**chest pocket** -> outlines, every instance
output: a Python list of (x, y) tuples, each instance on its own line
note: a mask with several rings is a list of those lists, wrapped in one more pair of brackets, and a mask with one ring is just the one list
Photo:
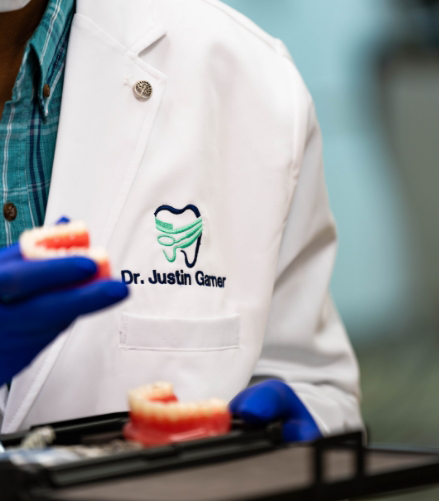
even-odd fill
[(240, 343), (240, 315), (205, 319), (175, 319), (140, 316), (124, 313), (122, 317), (120, 336), (120, 348), (130, 350), (173, 351), (214, 351), (238, 348)]

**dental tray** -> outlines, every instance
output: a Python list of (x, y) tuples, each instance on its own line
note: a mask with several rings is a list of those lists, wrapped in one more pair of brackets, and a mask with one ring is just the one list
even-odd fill
[[(0, 500), (5, 501), (187, 501), (280, 501), (308, 500), (333, 501), (406, 490), (439, 482), (439, 450), (392, 449), (363, 446), (363, 436), (361, 432), (326, 438), (311, 444), (286, 445), (282, 442), (280, 423), (274, 423), (262, 428), (249, 428), (235, 420), (233, 428), (229, 434), (213, 438), (189, 441), (160, 447), (125, 450), (90, 459), (70, 460), (53, 465), (6, 460), (0, 461)], [(66, 446), (104, 447), (121, 439), (122, 429), (128, 418), (126, 412), (52, 424), (56, 434), (55, 447)], [(0, 437), (5, 448), (18, 447), (26, 433), (22, 432)]]
[[(56, 438), (44, 453), (39, 451), (13, 451), (9, 460), (0, 460), (0, 500), (20, 500), (19, 493), (30, 492), (44, 487), (53, 490), (125, 476), (148, 474), (201, 465), (269, 451), (283, 446), (280, 423), (273, 423), (263, 428), (246, 427), (241, 422), (234, 420), (231, 432), (225, 435), (162, 446), (145, 448), (141, 446), (104, 455), (100, 457), (83, 459), (69, 456), (69, 449), (78, 446), (101, 448), (109, 447), (108, 443), (124, 443), (122, 429), (129, 419), (128, 413), (116, 413), (106, 415), (41, 425), (34, 428), (50, 427), (54, 430)], [(29, 432), (25, 431), (7, 435), (0, 435), (0, 440), (7, 453), (13, 448), (18, 448)], [(65, 448), (66, 455), (57, 454), (56, 459), (47, 456), (54, 449)]]

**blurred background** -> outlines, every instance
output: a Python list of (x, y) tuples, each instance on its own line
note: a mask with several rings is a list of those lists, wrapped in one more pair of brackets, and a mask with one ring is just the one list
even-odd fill
[[(326, 174), (332, 208), (338, 224), (339, 236), (339, 252), (332, 284), (332, 292), (358, 355), (362, 372), (363, 412), (373, 442), (401, 443), (439, 447), (439, 276), (437, 258), (439, 254), (439, 0), (224, 0), (227, 4), (242, 12), (269, 33), (285, 42), (314, 98), (324, 137)], [(396, 499), (424, 501), (439, 499), (439, 488)]]

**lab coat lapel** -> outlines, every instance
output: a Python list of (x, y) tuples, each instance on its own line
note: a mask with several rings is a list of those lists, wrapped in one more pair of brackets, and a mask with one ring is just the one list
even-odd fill
[[(165, 86), (166, 76), (142, 61), (135, 52), (127, 48), (102, 30), (87, 17), (77, 14), (72, 29), (65, 79), (62, 108), (53, 173), (46, 218), (46, 222), (52, 222), (64, 214), (73, 219), (80, 219), (87, 222), (95, 244), (106, 246), (119, 216), (144, 153), (158, 111)], [(144, 80), (152, 84), (153, 94), (149, 100), (138, 99), (133, 92), (134, 83)], [(135, 43), (136, 51), (140, 51), (165, 32), (158, 26), (152, 26), (151, 31), (145, 34), (140, 42)]]
[[(125, 0), (119, 4), (122, 20), (118, 19), (118, 12), (109, 12), (103, 0), (80, 0), (73, 22), (67, 58), (62, 106), (51, 186), (45, 221), (52, 223), (62, 215), (86, 221), (89, 226), (94, 244), (107, 246), (129, 192), (145, 150), (160, 104), (166, 81), (164, 75), (141, 60), (138, 54), (166, 33), (154, 18), (153, 3), (142, 0)], [(7, 433), (15, 430), (19, 427), (44, 383), (64, 344), (69, 333), (65, 333), (41, 354), (31, 367), (14, 379), (8, 399), (2, 430)], [(146, 80), (152, 85), (153, 93), (149, 100), (141, 100), (135, 97), (132, 86), (139, 80)], [(123, 29), (125, 24), (132, 29)]]

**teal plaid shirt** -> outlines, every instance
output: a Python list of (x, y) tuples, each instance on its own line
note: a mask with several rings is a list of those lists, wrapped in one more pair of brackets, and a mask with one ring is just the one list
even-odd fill
[(11, 100), (5, 103), (3, 114), (0, 123), (0, 192), (2, 196), (2, 209), (6, 203), (12, 203), (16, 208), (16, 218), (9, 222), (0, 211), (0, 247), (8, 246), (17, 241), (20, 234), (23, 230), (42, 225), (44, 220), (50, 184), (60, 112), (66, 54), (75, 0), (49, 0), (48, 6), (40, 23), (25, 49), (21, 66), (15, 83)]

